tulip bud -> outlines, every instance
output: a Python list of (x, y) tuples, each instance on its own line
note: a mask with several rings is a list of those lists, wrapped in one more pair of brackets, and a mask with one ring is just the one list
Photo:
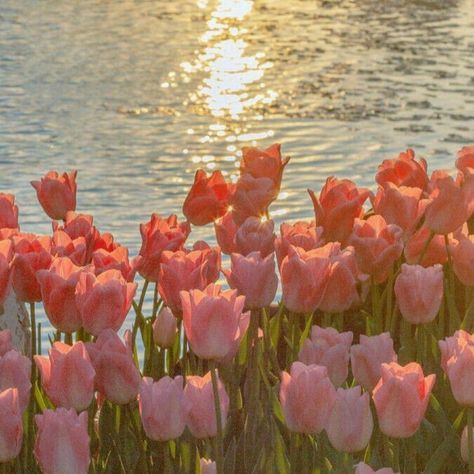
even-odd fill
[(173, 345), (176, 337), (177, 327), (177, 321), (170, 309), (168, 307), (164, 307), (157, 316), (153, 324), (153, 337), (155, 344), (163, 348), (171, 348)]

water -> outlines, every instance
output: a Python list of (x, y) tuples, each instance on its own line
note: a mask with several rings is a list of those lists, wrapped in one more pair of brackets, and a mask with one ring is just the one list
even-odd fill
[[(98, 229), (111, 232), (135, 255), (140, 247), (139, 223), (147, 221), (152, 212), (179, 213), (196, 168), (221, 169), (232, 179), (236, 179), (240, 146), (252, 144), (263, 147), (278, 141), (292, 159), (285, 173), (282, 193), (271, 209), (276, 220), (312, 217), (312, 207), (305, 189), (319, 189), (327, 175), (352, 178), (362, 185), (374, 187), (373, 176), (378, 162), (409, 147), (428, 159), (431, 168), (451, 168), (456, 150), (474, 140), (474, 1), (381, 1), (263, 0), (96, 1), (0, 0), (0, 190), (16, 194), (22, 230), (50, 233), (50, 223), (41, 211), (29, 182), (51, 169), (78, 169), (78, 211), (93, 213)], [(212, 227), (193, 230), (193, 238), (212, 238)]]

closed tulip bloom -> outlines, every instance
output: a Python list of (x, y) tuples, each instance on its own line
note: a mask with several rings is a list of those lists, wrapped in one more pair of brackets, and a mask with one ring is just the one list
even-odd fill
[(368, 465), (362, 462), (361, 462), (356, 465), (355, 474), (397, 474), (390, 468), (382, 468), (376, 471), (373, 469)]
[(330, 443), (337, 450), (343, 452), (357, 452), (365, 449), (369, 442), (373, 431), (373, 419), (370, 407), (370, 399), (368, 393), (362, 393), (360, 386), (356, 386), (348, 389), (339, 388), (336, 393), (336, 397), (334, 405), (330, 413), (326, 429)]
[(87, 474), (90, 462), (88, 426), (88, 415), (86, 411), (78, 415), (73, 409), (59, 408), (55, 410), (46, 409), (41, 415), (35, 415), (35, 419), (38, 430), (34, 450), (34, 454), (43, 474)]
[(310, 365), (314, 364), (326, 367), (328, 375), (331, 381), (336, 387), (342, 385), (347, 378), (348, 374), (349, 352), (353, 337), (353, 333), (349, 331), (340, 333), (335, 329), (330, 327), (324, 328), (314, 325), (311, 331), (311, 338), (305, 340), (302, 348), (297, 359), (306, 365)]
[(13, 244), (11, 240), (5, 239), (7, 240), (0, 240), (0, 305), (2, 305), (11, 287), (11, 264), (14, 254), (13, 248)]
[(452, 258), (454, 272), (464, 286), (474, 286), (474, 235), (466, 235), (461, 233), (456, 237), (458, 238), (451, 241), (450, 249)]
[(171, 348), (175, 341), (177, 329), (177, 321), (175, 317), (169, 308), (165, 307), (159, 312), (153, 324), (153, 337), (155, 344), (163, 348)]
[(31, 360), (27, 357), (14, 350), (10, 350), (0, 357), (0, 392), (12, 388), (18, 389), (19, 408), (22, 414), (27, 407), (30, 399), (31, 384), (30, 380), (31, 376)]
[(118, 244), (113, 250), (109, 251), (102, 248), (95, 250), (92, 254), (92, 263), (94, 266), (94, 271), (97, 276), (107, 270), (114, 269), (120, 271), (124, 279), (129, 282), (133, 282), (136, 273), (135, 260), (130, 261), (129, 256), (128, 249)]
[(275, 262), (273, 254), (262, 259), (260, 252), (253, 252), (245, 256), (234, 253), (231, 257), (231, 270), (222, 270), (230, 287), (237, 290), (239, 294), (245, 296), (245, 307), (251, 309), (263, 308), (271, 304), (275, 296), (278, 284), (278, 279), (275, 270)]
[(380, 379), (382, 363), (386, 363), (397, 362), (398, 359), (393, 347), (393, 341), (388, 332), (373, 336), (360, 335), (360, 343), (351, 347), (350, 352), (352, 372), (356, 381), (367, 391), (371, 392)]
[(217, 474), (217, 467), (215, 462), (201, 457), (200, 462), (200, 473), (203, 474)]
[(317, 434), (326, 428), (328, 419), (336, 399), (336, 391), (328, 377), (326, 367), (315, 365), (306, 365), (300, 362), (293, 362), (290, 373), (282, 372), (282, 377), (279, 394), (280, 402), (282, 406), (285, 423), (290, 431), (300, 433)]
[(14, 459), (19, 455), (22, 445), (23, 432), (22, 413), (20, 409), (18, 390), (14, 387), (0, 392), (0, 416), (2, 421), (0, 425), (0, 463), (6, 463)]
[(331, 242), (318, 249), (321, 256), (325, 256), (329, 262), (329, 271), (327, 276), (326, 287), (322, 299), (319, 304), (319, 309), (322, 311), (332, 313), (344, 312), (353, 306), (361, 302), (362, 298), (361, 284), (368, 279), (367, 275), (361, 273), (358, 268), (356, 261), (354, 248), (350, 245), (342, 250), (340, 242)]
[[(197, 376), (187, 376), (184, 392), (185, 398), (188, 405), (187, 420), (187, 425), (192, 435), (199, 439), (217, 436), (217, 425), (211, 377), (211, 373), (209, 371), (205, 376), (201, 377)], [(222, 427), (224, 430), (227, 421), (229, 406), (229, 398), (224, 385), (218, 377), (218, 391), (221, 413)]]
[(463, 172), (468, 168), (474, 169), (474, 146), (466, 146), (457, 152), (457, 158), (455, 164), (457, 169)]
[(141, 380), (139, 371), (134, 363), (131, 348), (128, 344), (124, 344), (116, 332), (111, 329), (105, 329), (98, 337), (95, 343), (87, 343), (87, 349), (96, 373), (95, 381), (95, 385), (98, 391), (113, 403), (120, 405), (124, 405), (135, 399), (138, 393)]
[[(461, 439), (460, 448), (461, 456), (464, 462), (467, 463), (469, 462), (469, 453), (468, 432), (468, 428), (469, 427), (465, 426), (462, 432)], [(474, 429), (473, 431), (473, 440), (474, 438)]]
[(87, 409), (91, 402), (94, 394), (94, 384), (95, 372), (85, 346), (83, 342), (80, 341), (71, 346), (58, 341), (49, 349), (49, 357), (35, 355), (34, 359), (41, 375), (42, 385), (46, 393), (56, 407), (73, 408), (78, 412)]
[(242, 313), (244, 306), (245, 296), (237, 296), (237, 290), (221, 291), (220, 285), (210, 284), (204, 291), (196, 290), (184, 291), (180, 293), (182, 302), (184, 326), (187, 338), (194, 353), (202, 359), (222, 359), (234, 346), (234, 340), (241, 340), (241, 333), (245, 332), (248, 326), (249, 313)]
[(290, 245), (301, 248), (307, 251), (311, 250), (322, 245), (323, 243), (321, 236), (323, 229), (322, 227), (317, 227), (314, 221), (309, 222), (299, 221), (292, 224), (282, 223), (280, 227), (280, 237), (276, 238), (274, 244), (277, 257), (278, 267), (279, 269), (283, 260), (288, 254), (289, 246)]
[(456, 184), (452, 178), (448, 176), (437, 181), (437, 190), (432, 195), (432, 200), (427, 206), (425, 212), (425, 225), (437, 234), (448, 234), (454, 231), (463, 225), (469, 217), (467, 208), (466, 197), (462, 189)]
[(157, 214), (152, 214), (150, 221), (140, 225), (140, 230), (142, 238), (142, 243), (139, 254), (142, 258), (139, 266), (138, 271), (142, 277), (150, 281), (157, 282), (159, 277), (160, 264), (162, 252), (166, 250), (173, 251), (182, 249), (185, 241), (190, 232), (190, 228), (189, 223), (179, 223), (176, 215), (170, 215), (167, 219), (162, 218)]
[(75, 211), (76, 205), (76, 192), (77, 188), (76, 181), (77, 171), (74, 171), (60, 175), (55, 171), (50, 171), (39, 181), (30, 182), (36, 191), (38, 200), (46, 214), (52, 219), (64, 219), (68, 211)]
[(160, 268), (158, 287), (159, 293), (166, 305), (170, 307), (174, 313), (180, 312), (182, 308), (180, 297), (180, 292), (195, 289), (203, 290), (211, 283), (215, 282), (219, 276), (221, 258), (220, 251), (217, 247), (216, 249), (193, 250), (189, 252), (185, 251), (178, 251), (174, 252), (166, 251), (162, 253)]
[(259, 218), (267, 214), (269, 205), (276, 198), (273, 180), (266, 177), (254, 178), (251, 174), (247, 173), (240, 176), (235, 188), (235, 191), (230, 201), (232, 208), (232, 213), (234, 221), (240, 226), (248, 217), (253, 216)]
[(0, 193), (0, 229), (8, 228), (11, 229), (19, 229), (18, 220), (18, 208), (15, 204), (15, 196), (11, 194)]
[(316, 226), (322, 226), (324, 230), (322, 236), (326, 241), (337, 241), (345, 244), (347, 239), (351, 233), (353, 227), (354, 219), (361, 217), (363, 204), (369, 196), (370, 192), (364, 188), (359, 188), (351, 181), (347, 179), (340, 180), (334, 177), (328, 177), (321, 191), (318, 199), (313, 191), (308, 191), (313, 203), (316, 221)]
[(416, 363), (410, 363), (403, 367), (394, 362), (387, 364), (382, 364), (382, 373), (381, 378), (373, 391), (373, 398), (377, 413), (380, 429), (385, 435), (396, 438), (407, 438), (411, 436), (417, 431), (424, 416), (429, 401), (430, 395), (436, 379), (436, 375), (432, 374), (425, 377), (421, 366)]
[(8, 352), (13, 349), (12, 342), (12, 337), (11, 333), (9, 329), (5, 329), (5, 330), (0, 331), (0, 357), (4, 355)]
[(423, 192), (421, 188), (405, 186), (398, 187), (395, 183), (387, 182), (381, 187), (379, 187), (378, 191), (372, 203), (375, 213), (382, 215), (387, 224), (393, 224), (399, 226), (403, 231), (405, 235), (410, 235), (417, 225), (423, 215), (425, 208), (429, 201), (428, 199), (422, 199)]
[(233, 191), (234, 185), (225, 182), (225, 178), (219, 170), (213, 172), (209, 178), (203, 169), (198, 169), (195, 175), (194, 183), (191, 188), (183, 204), (183, 213), (191, 224), (200, 226), (208, 224), (221, 217), (226, 213), (229, 206), (229, 201)]
[(243, 147), (242, 152), (242, 158), (240, 164), (240, 171), (242, 175), (247, 173), (250, 174), (255, 178), (261, 178), (263, 177), (271, 179), (273, 183), (274, 193), (276, 197), (280, 189), (283, 171), (289, 160), (289, 156), (282, 160), (281, 151), (281, 144), (274, 144), (264, 150), (253, 147)]
[(404, 251), (404, 255), (408, 264), (418, 264), (420, 256), (423, 251), (425, 252), (420, 264), (425, 267), (432, 266), (436, 264), (443, 264), (447, 262), (448, 258), (444, 236), (440, 235), (434, 235), (434, 236), (426, 249), (425, 250), (426, 243), (430, 235), (430, 231), (427, 227), (423, 225), (409, 239), (406, 243)]
[(399, 308), (402, 315), (406, 320), (413, 324), (422, 324), (431, 322), (437, 316), (443, 297), (443, 270), (440, 264), (425, 268), (419, 265), (414, 265), (402, 264), (401, 271), (395, 281), (394, 290)]
[(23, 234), (13, 237), (15, 256), (12, 265), (12, 282), (15, 293), (20, 300), (26, 302), (34, 302), (41, 301), (41, 293), (39, 283), (36, 277), (37, 271), (49, 268), (52, 259), (51, 254), (51, 239), (47, 236), (38, 236), (31, 234)]
[(137, 287), (136, 283), (125, 282), (120, 271), (111, 269), (104, 272), (96, 276), (90, 272), (84, 272), (80, 274), (78, 282), (76, 286), (76, 304), (81, 316), (82, 324), (85, 330), (95, 336), (97, 336), (105, 329), (109, 328), (116, 331), (121, 327), (130, 308)]
[(233, 253), (237, 252), (235, 238), (238, 228), (232, 216), (232, 211), (228, 212), (222, 217), (214, 222), (214, 226), (216, 238), (218, 244), (221, 249), (222, 253), (229, 255)]
[(39, 283), (44, 307), (46, 313), (52, 325), (58, 330), (62, 332), (71, 333), (78, 330), (82, 324), (81, 317), (76, 302), (76, 287), (82, 269), (74, 264), (68, 257), (55, 257), (48, 270), (41, 270), (37, 272), (37, 279)]
[(187, 411), (188, 407), (183, 391), (183, 377), (177, 376), (173, 379), (166, 376), (155, 382), (149, 377), (144, 377), (141, 384), (138, 399), (139, 409), (143, 427), (147, 436), (151, 439), (157, 441), (166, 441), (180, 437), (186, 426)]
[(384, 160), (378, 167), (378, 170), (375, 178), (377, 183), (382, 186), (387, 182), (391, 182), (398, 186), (402, 186), (417, 187), (424, 190), (428, 183), (427, 164), (423, 158), (416, 162), (414, 150), (409, 149), (405, 152), (400, 153), (397, 158), (389, 159)]
[(354, 247), (357, 264), (361, 272), (371, 275), (375, 283), (379, 284), (385, 281), (388, 277), (390, 271), (393, 267), (394, 262), (400, 257), (403, 251), (402, 233), (402, 229), (395, 225), (388, 225), (383, 217), (379, 215), (373, 215), (366, 220), (356, 219), (349, 243)]
[(290, 245), (288, 255), (283, 261), (280, 269), (283, 297), (283, 301), (288, 310), (300, 313), (312, 312), (318, 308), (322, 300), (327, 284), (327, 280), (330, 269), (330, 262), (325, 253), (319, 249), (314, 249), (307, 252), (300, 248)]
[(86, 264), (87, 250), (86, 237), (80, 236), (73, 240), (64, 230), (58, 229), (53, 233), (51, 254), (58, 257), (68, 257), (76, 266), (82, 266)]
[(248, 217), (237, 230), (235, 237), (235, 253), (239, 253), (243, 255), (247, 255), (252, 252), (258, 251), (265, 257), (274, 251), (274, 241), (275, 237), (274, 232), (274, 224), (273, 220), (261, 220), (255, 217)]

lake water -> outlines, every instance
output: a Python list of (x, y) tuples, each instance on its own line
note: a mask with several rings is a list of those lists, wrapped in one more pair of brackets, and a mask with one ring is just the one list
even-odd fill
[[(305, 189), (319, 189), (327, 175), (352, 178), (362, 185), (372, 186), (376, 164), (410, 146), (427, 159), (431, 168), (451, 168), (456, 150), (474, 140), (474, 1), (368, 0), (361, 1), (283, 0), (70, 1), (0, 0), (0, 190), (16, 194), (23, 231), (50, 232), (50, 223), (41, 211), (29, 182), (51, 169), (78, 169), (78, 211), (93, 213), (98, 229), (111, 232), (135, 255), (140, 247), (139, 223), (148, 220), (151, 213), (179, 213), (196, 168), (221, 169), (232, 178), (236, 178), (240, 147), (251, 144), (263, 147), (278, 141), (292, 159), (285, 172), (282, 193), (271, 209), (276, 220), (312, 217), (312, 207)], [(194, 238), (212, 237), (212, 226), (193, 231)]]

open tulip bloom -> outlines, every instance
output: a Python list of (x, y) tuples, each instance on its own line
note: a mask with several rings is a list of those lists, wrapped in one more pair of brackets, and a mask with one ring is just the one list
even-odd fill
[[(320, 190), (310, 190), (306, 205), (315, 212), (311, 219), (278, 222), (273, 213), (289, 162), (278, 143), (265, 148), (243, 147), (238, 177), (230, 181), (223, 170), (197, 170), (183, 201), (183, 216), (154, 213), (135, 231), (142, 244), (130, 252), (83, 210), (76, 210), (77, 171), (50, 171), (32, 182), (46, 221), (53, 220), (51, 234), (41, 235), (20, 231), (19, 212), (13, 195), (0, 192), (0, 306), (11, 301), (12, 291), (29, 312), (29, 328), (0, 329), (0, 473), (94, 474), (105, 473), (249, 474), (372, 473), (474, 473), (474, 145), (461, 148), (455, 162), (457, 175), (441, 170), (428, 171), (428, 162), (410, 149), (379, 163), (371, 189), (359, 187), (349, 176), (329, 176)], [(194, 226), (207, 226), (215, 235), (216, 244), (192, 238)]]

